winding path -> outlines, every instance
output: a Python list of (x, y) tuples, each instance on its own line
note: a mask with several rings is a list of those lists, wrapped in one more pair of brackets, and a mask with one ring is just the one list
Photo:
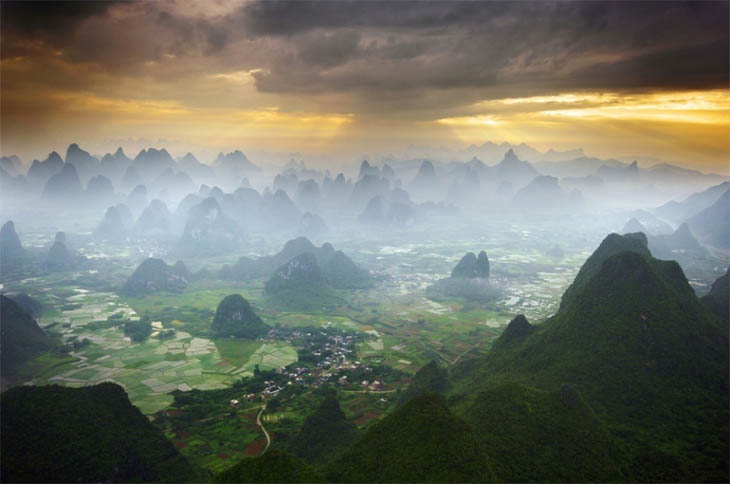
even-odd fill
[(263, 425), (261, 421), (261, 417), (263, 413), (266, 408), (266, 403), (261, 407), (257, 417), (256, 422), (263, 432), (267, 440), (266, 445), (259, 455), (263, 455), (268, 449), (271, 443), (271, 439), (269, 434)]

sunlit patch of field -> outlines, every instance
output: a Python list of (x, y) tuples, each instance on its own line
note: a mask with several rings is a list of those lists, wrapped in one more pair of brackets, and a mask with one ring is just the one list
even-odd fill
[(271, 313), (266, 313), (263, 315), (264, 321), (271, 325), (276, 324), (280, 324), (286, 327), (332, 327), (345, 330), (358, 330), (359, 324), (346, 316), (334, 315), (322, 313), (310, 313), (279, 312), (275, 314)]
[(265, 342), (253, 353), (245, 364), (235, 370), (233, 373), (240, 376), (252, 376), (255, 368), (258, 364), (260, 370), (267, 370), (281, 368), (285, 367), (292, 363), (297, 361), (297, 353), (295, 348), (288, 343), (280, 342)]
[[(58, 333), (64, 342), (89, 340), (90, 344), (71, 354), (69, 358), (59, 362), (44, 356), (45, 361), (30, 361), (28, 367), (37, 367), (43, 363), (51, 366), (38, 373), (31, 383), (40, 384), (56, 383), (71, 386), (91, 385), (104, 381), (116, 382), (125, 388), (132, 402), (145, 413), (151, 414), (168, 406), (172, 401), (171, 391), (196, 389), (205, 390), (224, 388), (241, 376), (233, 374), (242, 367), (252, 371), (256, 363), (263, 369), (280, 368), (296, 360), (296, 350), (286, 343), (243, 342), (244, 350), (236, 351), (236, 341), (230, 340), (219, 342), (231, 360), (223, 358), (215, 342), (177, 329), (173, 338), (161, 340), (153, 336), (141, 343), (132, 342), (118, 327), (97, 324), (106, 321), (113, 314), (123, 313), (127, 317), (138, 317), (133, 310), (112, 293), (93, 293), (77, 288), (66, 299), (81, 306), (59, 311), (52, 317), (41, 317), (43, 327), (58, 321), (48, 331)], [(174, 329), (179, 325), (168, 324)]]

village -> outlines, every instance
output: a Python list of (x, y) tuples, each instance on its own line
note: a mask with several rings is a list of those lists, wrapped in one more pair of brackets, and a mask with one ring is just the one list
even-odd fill
[(253, 377), (245, 377), (239, 385), (245, 389), (240, 399), (231, 399), (230, 404), (237, 407), (241, 400), (271, 401), (276, 397), (287, 399), (307, 391), (329, 385), (347, 392), (389, 392), (394, 391), (384, 378), (392, 376), (393, 372), (391, 368), (365, 362), (357, 359), (356, 344), (371, 336), (367, 334), (351, 332), (329, 327), (319, 328), (298, 328), (276, 327), (271, 329), (263, 339), (288, 342), (294, 346), (298, 355), (298, 361), (283, 368), (268, 370), (255, 369)]

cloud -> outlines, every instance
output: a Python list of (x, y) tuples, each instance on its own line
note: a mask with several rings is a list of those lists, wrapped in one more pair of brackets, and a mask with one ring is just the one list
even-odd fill
[(313, 32), (330, 31), (335, 35), (343, 29), (359, 29), (362, 39), (359, 46), (323, 65), (317, 64), (317, 56), (292, 64), (289, 56), (273, 56), (267, 69), (256, 76), (257, 86), (265, 92), (322, 92), (342, 90), (466, 89), (482, 91), (482, 95), (500, 96), (520, 88), (531, 93), (563, 89), (648, 89), (715, 88), (728, 82), (728, 4), (722, 2), (690, 4), (678, 3), (526, 3), (435, 2), (386, 4), (375, 2), (334, 3), (328, 2), (302, 3), (263, 2), (244, 7), (253, 35), (280, 37), (282, 43), (298, 43)]
[[(606, 2), (352, 1), (220, 1), (204, 4), (190, 0), (110, 2), (2, 2), (0, 36), (3, 126), (18, 124), (16, 131), (31, 131), (47, 118), (60, 117), (75, 97), (133, 102), (135, 106), (155, 106), (161, 101), (190, 110), (231, 108), (246, 112), (264, 112), (268, 106), (278, 106), (277, 116), (284, 122), (297, 122), (285, 113), (347, 113), (349, 121), (338, 128), (352, 136), (376, 124), (413, 123), (414, 131), (432, 123), (440, 130), (454, 129), (460, 123), (438, 124), (439, 119), (461, 120), (473, 127), (496, 126), (512, 107), (488, 102), (503, 99), (608, 92), (618, 97), (676, 91), (726, 89), (730, 81), (728, 59), (730, 3), (726, 2)], [(395, 137), (404, 131), (398, 127), (382, 134)], [(85, 103), (78, 108), (100, 113)]]

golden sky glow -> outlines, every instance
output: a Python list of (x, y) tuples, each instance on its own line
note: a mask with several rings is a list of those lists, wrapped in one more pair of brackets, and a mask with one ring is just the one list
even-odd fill
[[(477, 143), (486, 136), (515, 142), (529, 138), (535, 145), (568, 149), (570, 144), (559, 140), (580, 138), (587, 141), (598, 156), (618, 156), (630, 153), (650, 152), (659, 157), (676, 160), (679, 154), (713, 160), (718, 163), (706, 162), (705, 167), (727, 170), (730, 135), (730, 92), (726, 90), (636, 94), (624, 95), (617, 93), (563, 93), (555, 95), (500, 99), (474, 103), (473, 108), (478, 114), (437, 119), (438, 123), (448, 126), (464, 143)], [(620, 139), (620, 149), (615, 141)], [(694, 159), (694, 164), (703, 165)]]
[[(217, 2), (212, 10), (200, 9), (196, 2), (73, 3), (45, 16), (36, 11), (4, 8), (0, 98), (0, 141), (3, 155), (18, 154), (27, 163), (74, 142), (99, 155), (123, 145), (132, 154), (141, 146), (165, 146), (176, 156), (189, 151), (211, 154), (226, 150), (296, 152), (315, 160), (325, 153), (350, 160), (367, 154), (396, 153), (410, 145), (458, 148), (487, 141), (531, 144), (541, 150), (583, 148), (588, 155), (603, 157), (643, 156), (727, 174), (730, 139), (730, 92), (727, 86), (727, 5), (715, 2), (688, 10), (678, 3), (598, 5), (588, 4), (475, 3), (433, 2), (417, 12), (401, 2), (383, 11), (367, 1), (344, 10), (336, 4), (296, 2), (283, 11), (270, 2)], [(602, 15), (604, 28), (596, 31), (581, 22)], [(434, 18), (450, 20), (434, 31)]]

